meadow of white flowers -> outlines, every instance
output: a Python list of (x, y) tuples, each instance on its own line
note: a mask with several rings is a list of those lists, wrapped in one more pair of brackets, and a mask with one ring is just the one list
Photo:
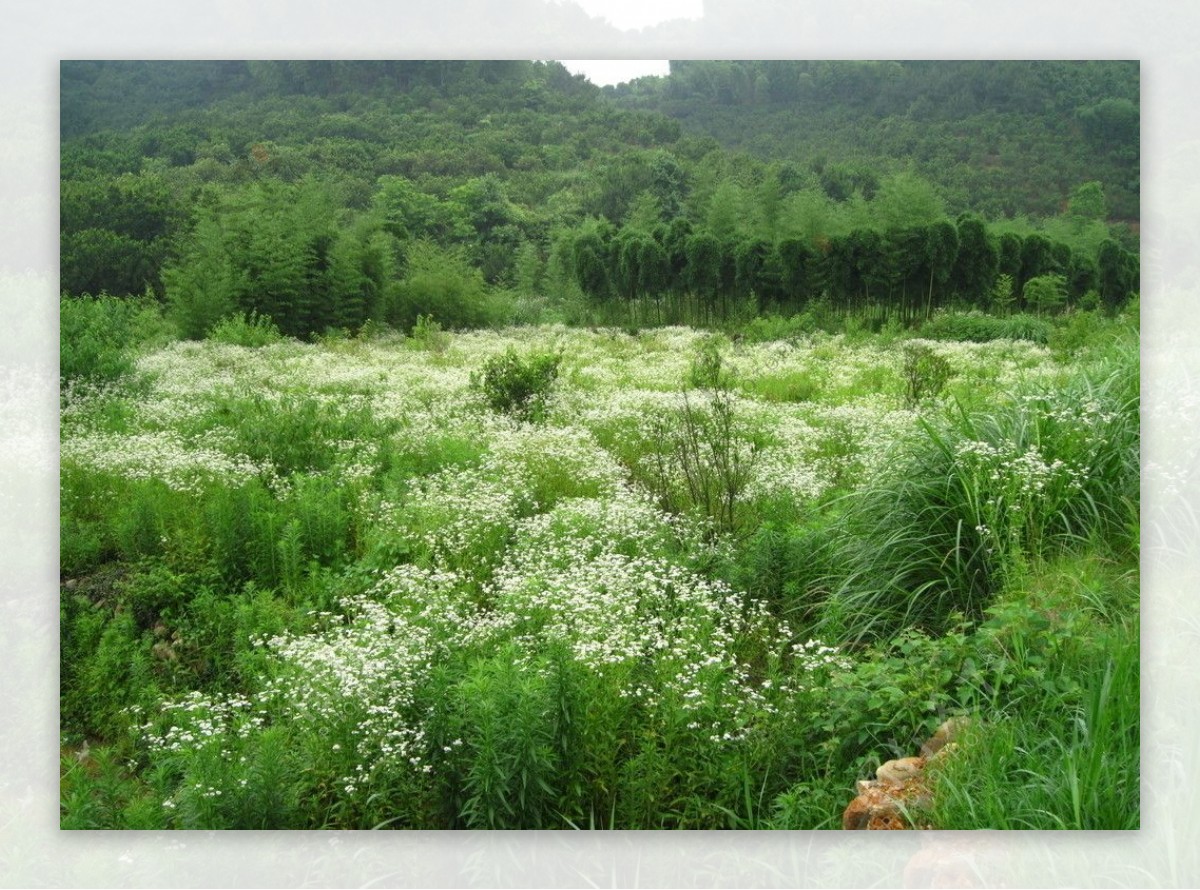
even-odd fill
[[(892, 449), (953, 396), (978, 404), (1054, 383), (1065, 373), (1046, 348), (1024, 342), (924, 343), (948, 361), (954, 375), (942, 400), (906, 407), (898, 349), (882, 341), (820, 334), (788, 342), (719, 342), (724, 384), (719, 391), (689, 385), (689, 372), (708, 334), (679, 327), (628, 333), (541, 327), (455, 334), (436, 350), (396, 335), (364, 340), (287, 341), (252, 349), (211, 343), (179, 342), (139, 359), (136, 380), (114, 390), (68, 392), (61, 417), (65, 509), (98, 516), (139, 498), (152, 502), (108, 545), (183, 568), (223, 552), (181, 514), (192, 512), (252, 530), (261, 540), (247, 564), (279, 566), (274, 578), (250, 579), (307, 612), (284, 631), (254, 633), (236, 679), (138, 704), (138, 744), (172, 826), (244, 827), (257, 807), (325, 812), (324, 823), (544, 827), (576, 823), (645, 824), (647, 807), (664, 807), (663, 824), (713, 824), (723, 803), (766, 763), (772, 770), (830, 709), (834, 676), (854, 670), (850, 654), (735, 586), (716, 570), (766, 516), (790, 516), (869, 484), (890, 469)], [(1008, 498), (982, 505), (977, 534), (992, 535), (997, 510), (1019, 511), (1049, 491), (1067, 490), (1090, 469), (1042, 457), (1035, 441), (1008, 450), (980, 441), (959, 445), (954, 457), (966, 474), (990, 474)], [(520, 355), (557, 350), (564, 358), (544, 421), (534, 425), (488, 409), (470, 379), (486, 360), (512, 348)], [(273, 760), (311, 771), (308, 802), (263, 797)], [(1038, 405), (1086, 432), (1107, 422), (1101, 405)], [(696, 474), (726, 484), (730, 521), (698, 504)], [(318, 609), (311, 592), (321, 582), (329, 589)], [(719, 798), (707, 812), (687, 796)], [(693, 417), (690, 447), (679, 424)], [(279, 509), (279, 519), (240, 515)], [(728, 422), (713, 434), (718, 409)]]

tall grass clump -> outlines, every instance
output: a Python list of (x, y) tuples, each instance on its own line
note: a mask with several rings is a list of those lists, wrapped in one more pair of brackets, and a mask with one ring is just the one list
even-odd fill
[(989, 610), (974, 639), (974, 670), (964, 675), (963, 698), (982, 719), (936, 774), (936, 823), (941, 827), (960, 829), (1138, 829), (1140, 816), (1140, 678), (1136, 572), (1120, 573), (1118, 564), (1092, 555), (1063, 558), (1003, 594)]
[(1130, 554), (1137, 546), (1139, 431), (1136, 347), (1132, 344), (1112, 349), (1061, 388), (1028, 391), (986, 411), (960, 409), (920, 423), (919, 432), (899, 442), (888, 473), (850, 496), (841, 533), (842, 577), (831, 598), (827, 616), (858, 637), (886, 636), (911, 625), (940, 630), (956, 612), (976, 619), (1003, 583), (1033, 563), (1070, 547), (1099, 544)]

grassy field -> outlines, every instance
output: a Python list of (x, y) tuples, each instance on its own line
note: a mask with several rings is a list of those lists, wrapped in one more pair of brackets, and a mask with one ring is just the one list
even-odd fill
[(104, 351), (129, 326), (148, 327), (98, 303), (63, 323), (96, 335), (75, 337), (61, 403), (61, 632), (62, 828), (837, 828), (857, 781), (887, 759), (911, 755), (946, 717), (971, 714), (973, 730), (937, 777), (934, 823), (943, 828), (1136, 828), (1139, 823), (1139, 405), (1137, 308), (1118, 320), (1083, 314), (1056, 322), (1047, 342), (925, 340), (908, 334), (750, 329), (734, 337), (675, 327), (634, 332), (537, 327), (451, 334), (424, 320), (408, 337), (386, 331), (301, 344), (251, 320), (226, 324), (205, 342), (159, 341), (135, 354)]

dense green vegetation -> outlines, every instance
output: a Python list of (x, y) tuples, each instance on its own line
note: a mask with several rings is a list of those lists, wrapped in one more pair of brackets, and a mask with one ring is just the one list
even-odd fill
[[(1137, 216), (1137, 66), (1114, 63), (676, 64), (673, 75), (602, 92), (554, 63), (129, 63), (63, 63), (62, 280), (66, 294), (140, 294), (148, 290), (171, 305), (185, 336), (199, 337), (230, 311), (267, 315), (288, 335), (358, 328), (370, 318), (408, 329), (422, 313), (454, 327), (543, 318), (628, 324), (704, 323), (773, 311), (789, 316), (815, 305), (913, 320), (948, 305), (1043, 314), (1075, 306), (1120, 306), (1138, 287)], [(773, 134), (764, 157), (731, 153), (710, 136), (688, 134), (702, 122), (723, 141), (748, 132)], [(995, 127), (1026, 150), (993, 164), (981, 156), (996, 149)], [(762, 101), (732, 101), (721, 76), (756, 84)], [(867, 138), (896, 130), (901, 121), (921, 134), (892, 145)], [(938, 127), (909, 115), (918, 95), (937, 108)], [(925, 145), (962, 154), (951, 164)], [(101, 119), (127, 125), (100, 130)]]
[(1083, 181), (1099, 181), (1110, 205), (1107, 213), (1116, 219), (1135, 220), (1139, 217), (1139, 67), (1137, 62), (1013, 62), (891, 61), (885, 62), (673, 61), (670, 78), (647, 78), (607, 89), (626, 107), (659, 111), (681, 121), (686, 131), (712, 136), (724, 146), (813, 169), (828, 196), (843, 201), (859, 190), (868, 198), (881, 186), (881, 173), (910, 168), (939, 187), (952, 208), (973, 210), (990, 218), (1025, 214), (1046, 218), (1065, 210), (1069, 191)]
[[(1077, 64), (674, 63), (672, 77), (602, 92), (551, 62), (257, 63), (63, 63), (60, 641), (63, 828), (829, 828), (876, 765), (912, 753), (946, 717), (969, 714), (971, 730), (936, 774), (932, 823), (941, 828), (1137, 828), (1139, 823), (1139, 514), (1138, 259), (1129, 201), (1138, 140), (1123, 129), (1137, 66)], [(967, 169), (997, 115), (1012, 132), (1043, 131), (1035, 152), (1055, 152), (1059, 209), (1044, 215), (1042, 173), (984, 186), (969, 172), (895, 161), (925, 151), (886, 142), (906, 114), (934, 144), (959, 125)], [(741, 155), (721, 146), (758, 126), (761, 137)]]

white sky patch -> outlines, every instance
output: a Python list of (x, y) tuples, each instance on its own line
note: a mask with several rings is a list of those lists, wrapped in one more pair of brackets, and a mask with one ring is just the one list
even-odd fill
[(703, 0), (564, 0), (579, 6), (592, 17), (604, 19), (617, 28), (623, 30), (637, 30), (665, 21), (676, 19), (697, 19), (703, 17)]
[(600, 86), (613, 85), (644, 76), (653, 75), (666, 76), (669, 72), (669, 60), (614, 59), (612, 60), (561, 60), (562, 64), (573, 74), (583, 73), (593, 84)]

